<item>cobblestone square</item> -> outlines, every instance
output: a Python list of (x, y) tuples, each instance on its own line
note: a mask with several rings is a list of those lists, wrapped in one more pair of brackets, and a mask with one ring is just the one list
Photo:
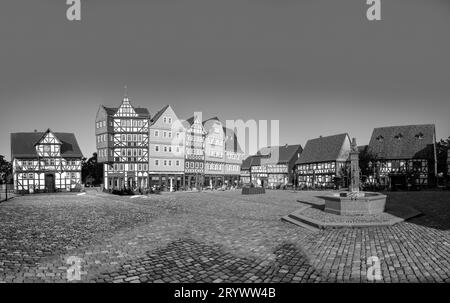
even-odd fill
[(398, 203), (418, 209), (424, 215), (389, 227), (329, 229), (315, 232), (281, 221), (281, 217), (299, 208), (297, 200), (314, 201), (320, 192), (269, 191), (265, 195), (243, 196), (239, 191), (191, 193), (177, 193), (137, 197), (122, 197), (91, 191), (84, 195), (67, 194), (19, 196), (0, 205), (0, 282), (68, 282), (68, 269), (71, 274), (75, 264), (68, 262), (69, 256), (80, 259), (80, 282), (251, 282), (368, 282), (367, 273), (371, 265), (367, 263), (369, 257), (378, 257), (382, 282), (450, 282), (450, 191), (390, 192), (388, 203)]

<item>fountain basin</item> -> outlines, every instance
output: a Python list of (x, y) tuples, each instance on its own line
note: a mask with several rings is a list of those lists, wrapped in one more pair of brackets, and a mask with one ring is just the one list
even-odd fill
[(351, 192), (340, 192), (331, 195), (323, 197), (325, 201), (325, 212), (340, 215), (360, 215), (379, 214), (385, 212), (386, 199), (386, 195), (381, 194), (373, 192), (359, 192), (355, 193)]

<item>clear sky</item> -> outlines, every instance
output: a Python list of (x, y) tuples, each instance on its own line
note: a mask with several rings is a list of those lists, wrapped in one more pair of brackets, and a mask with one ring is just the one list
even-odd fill
[(10, 132), (51, 129), (55, 131), (75, 133), (85, 157), (95, 152), (94, 119), (99, 105), (119, 106), (126, 85), (132, 104), (148, 107), (152, 115), (169, 102), (181, 118), (186, 118), (196, 111), (203, 111), (204, 118), (217, 115), (222, 119), (280, 119), (280, 143), (305, 143), (308, 138), (347, 132), (361, 144), (367, 144), (374, 127), (393, 125), (436, 123), (438, 138), (450, 136), (450, 0), (382, 0), (382, 22), (368, 22), (366, 18), (366, 0), (152, 0), (82, 0), (82, 22), (67, 22), (65, 1), (49, 0), (2, 0), (0, 8), (0, 153), (10, 157)]

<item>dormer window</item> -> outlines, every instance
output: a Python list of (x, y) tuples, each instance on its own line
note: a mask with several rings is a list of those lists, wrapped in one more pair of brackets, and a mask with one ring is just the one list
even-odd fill
[(421, 132), (420, 132), (414, 136), (418, 139), (421, 140), (424, 138), (424, 134)]
[(375, 139), (379, 142), (383, 142), (384, 141), (384, 137), (381, 135), (379, 136)]
[(403, 138), (403, 135), (400, 133), (395, 136), (394, 137), (395, 139), (400, 140)]

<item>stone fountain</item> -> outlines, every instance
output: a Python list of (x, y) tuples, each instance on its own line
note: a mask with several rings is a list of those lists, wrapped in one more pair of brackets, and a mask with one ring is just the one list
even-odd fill
[(351, 181), (348, 191), (343, 191), (324, 197), (325, 201), (325, 212), (341, 215), (365, 215), (382, 213), (385, 211), (386, 199), (386, 195), (373, 192), (366, 192), (360, 191), (360, 178), (359, 157), (359, 153), (355, 139), (354, 137), (351, 144), (350, 159), (350, 176)]

